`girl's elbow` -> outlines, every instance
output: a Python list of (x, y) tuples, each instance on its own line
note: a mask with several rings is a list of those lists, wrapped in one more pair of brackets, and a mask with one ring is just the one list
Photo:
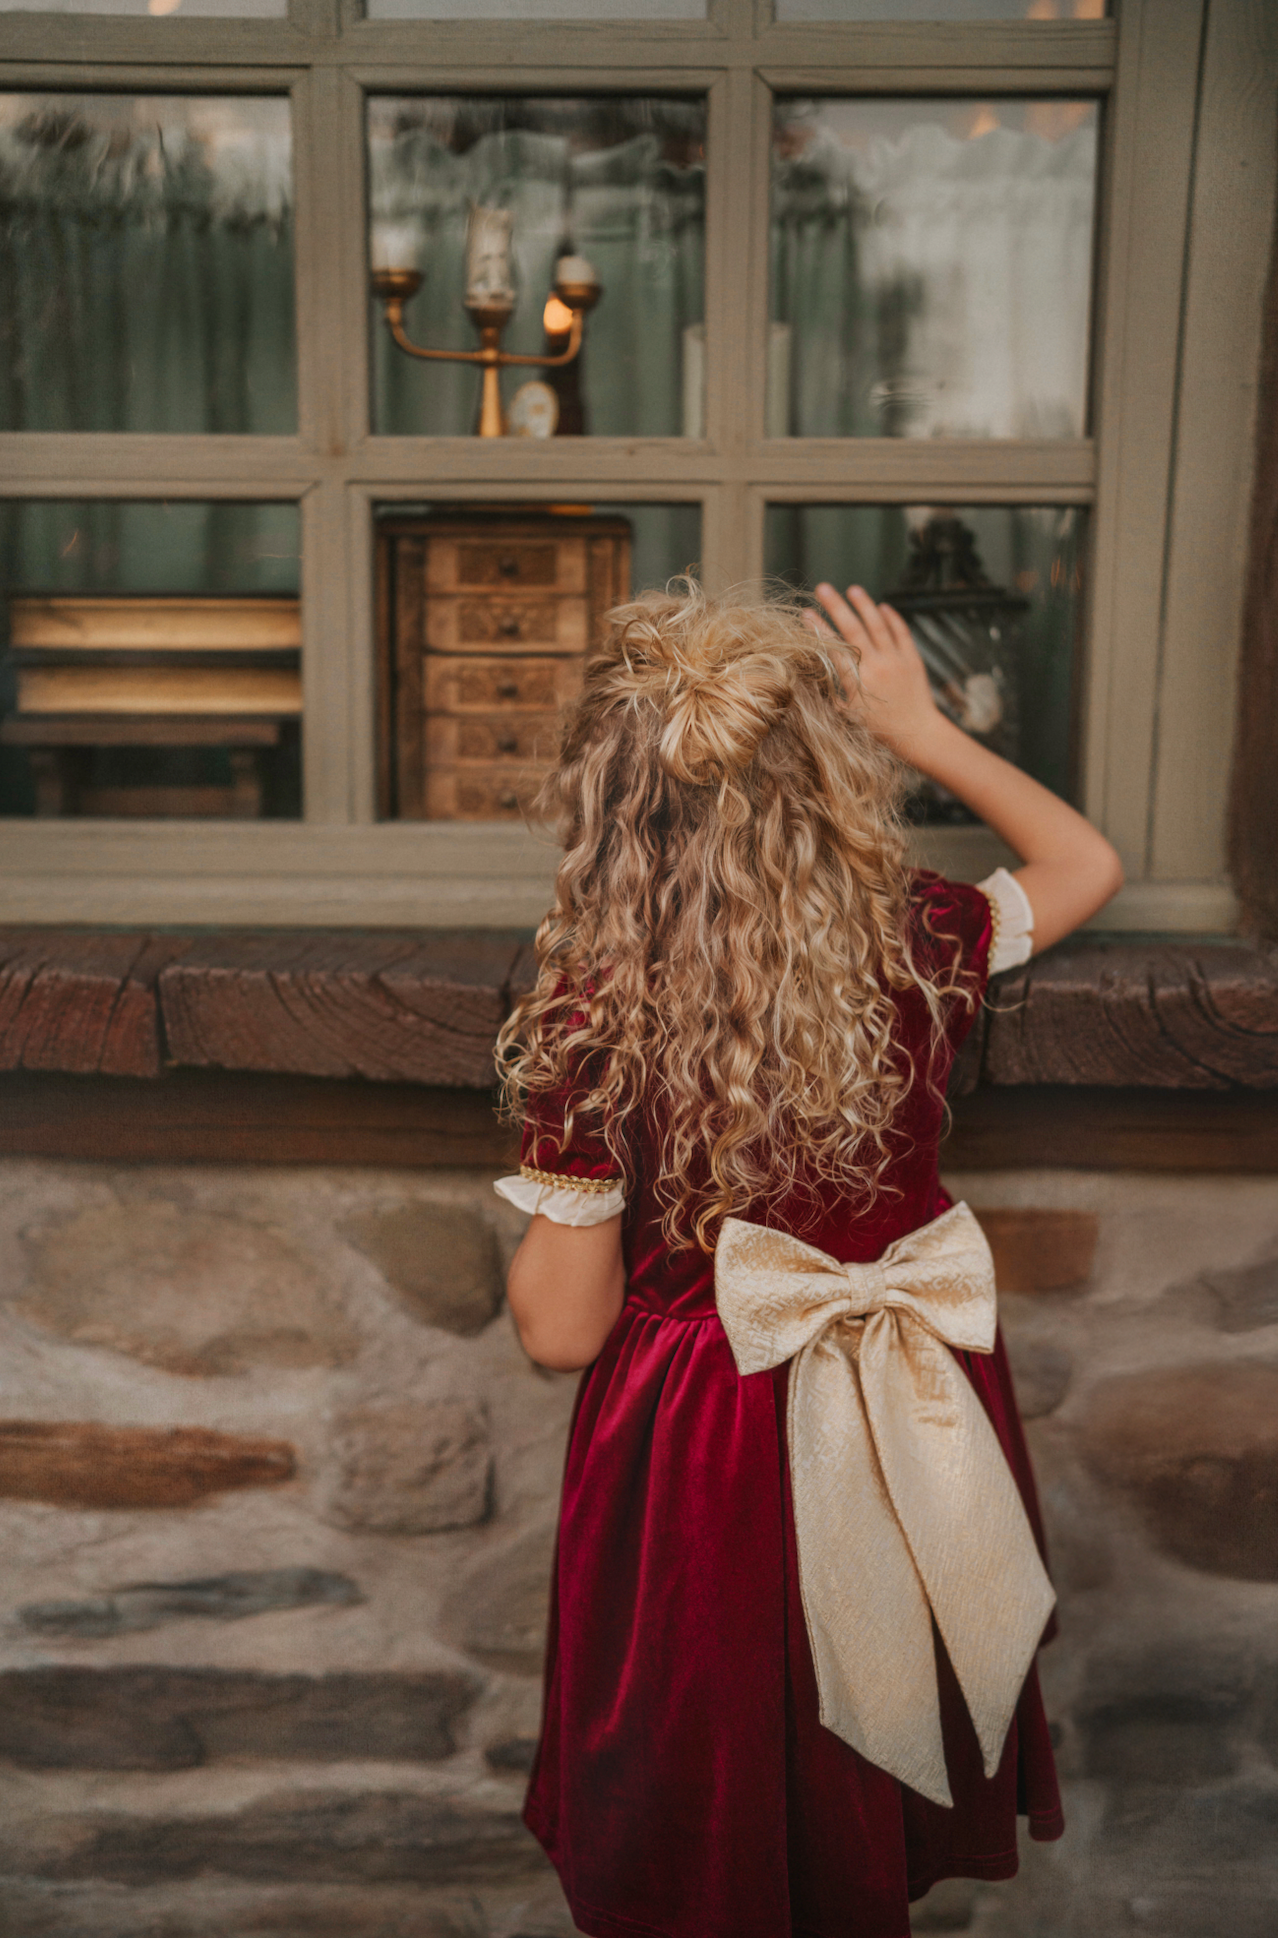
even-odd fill
[(1098, 862), (1098, 907), (1102, 907), (1110, 901), (1124, 885), (1125, 879), (1124, 865), (1116, 848), (1105, 839), (1103, 843), (1103, 853)]
[(597, 1356), (603, 1342), (584, 1339), (580, 1334), (528, 1318), (522, 1319), (515, 1313), (516, 1328), (524, 1351), (535, 1364), (551, 1371), (569, 1373), (583, 1371)]
[(591, 1364), (601, 1349), (606, 1332), (596, 1340), (596, 1328), (585, 1327), (562, 1313), (547, 1309), (547, 1301), (537, 1298), (513, 1271), (508, 1284), (508, 1302), (522, 1348), (536, 1365), (558, 1372), (578, 1372)]

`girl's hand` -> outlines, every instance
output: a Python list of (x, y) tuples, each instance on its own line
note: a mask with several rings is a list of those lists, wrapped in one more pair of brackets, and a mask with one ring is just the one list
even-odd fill
[(836, 630), (832, 631), (815, 613), (808, 614), (808, 624), (822, 637), (843, 639), (852, 653), (835, 652), (849, 705), (863, 718), (865, 725), (901, 759), (920, 767), (926, 758), (926, 747), (943, 716), (937, 709), (923, 662), (905, 620), (890, 606), (876, 603), (860, 586), (849, 587), (846, 601), (828, 582), (816, 586), (816, 597)]
[(964, 733), (936, 707), (921, 658), (902, 617), (886, 605), (877, 605), (861, 587), (852, 586), (846, 601), (826, 582), (815, 595), (836, 633), (814, 612), (805, 616), (813, 631), (823, 638), (839, 637), (850, 651), (834, 648), (849, 705), (895, 755), (948, 789), (1012, 848), (1025, 865), (1016, 874), (1033, 910), (1035, 952), (1060, 939), (1101, 908), (1123, 883), (1122, 864), (1112, 845), (1065, 801)]

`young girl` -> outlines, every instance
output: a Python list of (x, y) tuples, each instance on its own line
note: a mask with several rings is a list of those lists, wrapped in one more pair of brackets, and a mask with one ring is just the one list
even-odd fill
[[(989, 1250), (965, 1207), (950, 1208), (936, 1171), (946, 1077), (990, 975), (1063, 937), (1115, 893), (1122, 875), (1111, 847), (1066, 804), (959, 732), (937, 709), (906, 624), (859, 589), (817, 591), (828, 620), (780, 607), (714, 604), (692, 586), (619, 609), (568, 718), (555, 784), (567, 835), (554, 906), (538, 933), (539, 980), (501, 1035), (505, 1079), (525, 1118), (522, 1173), (497, 1189), (534, 1216), (509, 1273), (509, 1302), (528, 1353), (543, 1366), (585, 1370), (569, 1441), (553, 1592), (543, 1727), (525, 1818), (556, 1864), (578, 1929), (597, 1938), (909, 1938), (908, 1903), (947, 1875), (999, 1879), (1015, 1873), (1017, 1812), (1040, 1840), (1064, 1828), (1033, 1654), (1051, 1610), (1033, 1482), (994, 1312)], [(974, 887), (906, 870), (897, 811), (903, 762), (942, 783), (1007, 841), (1026, 865)]]

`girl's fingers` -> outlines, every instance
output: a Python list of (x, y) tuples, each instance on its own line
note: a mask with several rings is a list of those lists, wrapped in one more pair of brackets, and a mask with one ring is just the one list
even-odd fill
[(870, 642), (868, 633), (860, 616), (838, 593), (833, 586), (827, 583), (822, 583), (816, 587), (816, 597), (841, 637), (858, 651), (863, 651)]
[(880, 606), (879, 610), (894, 642), (901, 649), (914, 650), (913, 636), (906, 621), (894, 608), (885, 603)]
[(833, 639), (839, 637), (832, 628), (820, 614), (812, 608), (804, 609), (802, 616), (803, 622), (813, 634), (822, 639)]
[(855, 610), (873, 644), (881, 651), (890, 651), (895, 642), (880, 608), (861, 586), (849, 586), (848, 599)]

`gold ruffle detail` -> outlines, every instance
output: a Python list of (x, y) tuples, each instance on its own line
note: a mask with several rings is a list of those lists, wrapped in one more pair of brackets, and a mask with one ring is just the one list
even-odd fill
[(586, 1178), (548, 1172), (521, 1163), (520, 1176), (537, 1184), (554, 1189), (575, 1190), (590, 1194), (603, 1194), (622, 1186), (624, 1181), (620, 1175), (606, 1179)]
[(980, 892), (985, 896), (991, 919), (991, 934), (987, 957), (987, 963), (991, 969), (997, 957), (1000, 939), (1001, 913), (998, 901), (981, 887)]

